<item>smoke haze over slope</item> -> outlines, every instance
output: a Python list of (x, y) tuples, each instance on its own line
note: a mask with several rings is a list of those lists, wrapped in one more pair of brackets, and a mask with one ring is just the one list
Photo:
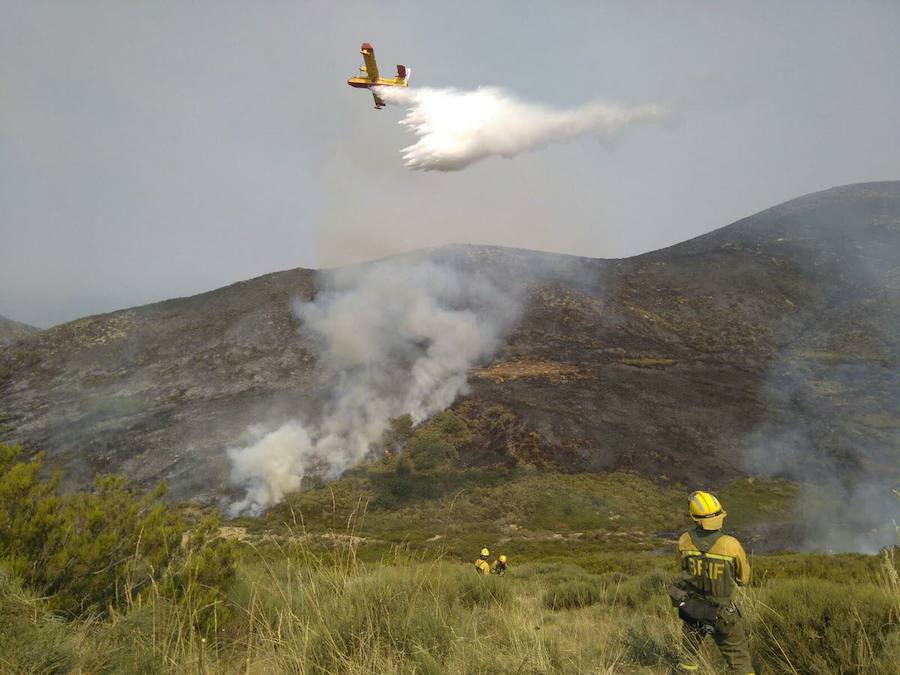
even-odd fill
[(391, 418), (409, 413), (416, 423), (449, 406), (466, 387), (466, 373), (473, 365), (490, 356), (521, 309), (519, 299), (511, 286), (483, 274), (468, 274), (447, 255), (433, 259), (421, 256), (405, 257), (320, 273), (320, 290), (314, 301), (296, 304), (295, 311), (318, 356), (328, 396), (321, 418), (311, 422), (295, 418), (273, 430), (251, 428), (252, 441), (245, 447), (230, 450), (233, 481), (248, 487), (246, 497), (232, 506), (232, 512), (256, 512), (280, 500), (285, 493), (299, 488), (303, 476), (312, 470), (327, 477), (335, 477), (368, 454), (372, 444), (380, 439)]
[(491, 156), (510, 158), (523, 152), (554, 143), (561, 143), (589, 133), (607, 141), (633, 124), (661, 120), (668, 112), (662, 105), (626, 106), (615, 103), (593, 101), (572, 109), (558, 109), (521, 100), (497, 87), (481, 87), (473, 91), (463, 91), (455, 89), (378, 87), (378, 93), (386, 101), (407, 107), (407, 114), (400, 123), (411, 130), (418, 138), (417, 142), (403, 150), (404, 163), (411, 169), (449, 171), (461, 170), (478, 161)]

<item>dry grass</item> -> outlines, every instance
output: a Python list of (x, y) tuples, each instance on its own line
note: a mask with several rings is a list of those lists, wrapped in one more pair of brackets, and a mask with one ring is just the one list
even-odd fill
[[(479, 577), (466, 564), (440, 559), (418, 558), (400, 547), (379, 564), (361, 564), (354, 544), (326, 550), (306, 548), (301, 537), (266, 549), (247, 548), (236, 580), (226, 595), (231, 617), (204, 634), (197, 629), (198, 608), (187, 601), (174, 604), (155, 594), (102, 622), (90, 619), (66, 624), (55, 619), (10, 580), (0, 576), (0, 616), (6, 627), (0, 642), (0, 668), (3, 672), (371, 673), (666, 673), (678, 656), (679, 624), (663, 590), (670, 574), (663, 563), (639, 573), (615, 572), (592, 574), (575, 565), (560, 563), (514, 564), (505, 578)], [(900, 583), (892, 553), (884, 553), (878, 578), (850, 583), (814, 578), (777, 578), (742, 594), (740, 601), (750, 629), (754, 652), (770, 672), (893, 673), (900, 651)], [(703, 649), (703, 674), (721, 672), (723, 664), (711, 643)]]

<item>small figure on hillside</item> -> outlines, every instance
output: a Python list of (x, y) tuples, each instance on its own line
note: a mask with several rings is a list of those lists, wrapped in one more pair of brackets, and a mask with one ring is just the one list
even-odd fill
[(481, 549), (480, 557), (473, 562), (477, 573), (484, 575), (489, 575), (491, 571), (491, 567), (488, 561), (489, 555), (489, 551), (486, 547)]
[(505, 574), (507, 567), (507, 556), (502, 553), (496, 561), (491, 565), (491, 573), (501, 576)]
[(732, 672), (741, 675), (754, 675), (755, 669), (750, 657), (748, 640), (739, 609), (732, 599), (735, 584), (742, 586), (750, 582), (750, 568), (745, 551), (737, 539), (721, 532), (726, 513), (717, 498), (708, 492), (697, 491), (690, 496), (689, 507), (690, 515), (697, 525), (693, 530), (683, 533), (677, 544), (677, 558), (681, 573), (668, 592), (682, 620), (682, 644), (684, 659), (679, 665), (679, 672), (693, 672), (699, 670), (698, 652), (705, 635), (711, 635)]

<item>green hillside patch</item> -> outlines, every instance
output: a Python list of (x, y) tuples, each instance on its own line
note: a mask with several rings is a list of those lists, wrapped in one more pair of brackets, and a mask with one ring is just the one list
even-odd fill
[[(403, 543), (417, 549), (439, 551), (466, 560), (484, 545), (501, 546), (507, 552), (555, 560), (617, 549), (650, 550), (670, 545), (675, 534), (691, 525), (685, 514), (688, 489), (682, 486), (665, 486), (631, 473), (595, 474), (568, 474), (527, 471), (504, 472), (476, 470), (412, 473), (399, 478), (390, 467), (382, 465), (351, 471), (344, 479), (288, 496), (284, 502), (270, 510), (262, 520), (239, 519), (234, 523), (257, 531), (321, 533), (349, 531), (370, 541), (363, 546)], [(792, 504), (799, 486), (785, 481), (742, 479), (714, 489), (729, 509), (728, 525), (737, 529), (792, 520)]]
[(738, 528), (766, 522), (773, 523), (782, 523), (794, 519), (793, 506), (801, 486), (795, 482), (776, 479), (764, 479), (751, 477), (733, 481), (717, 489), (710, 488), (721, 500), (727, 511), (726, 527)]
[(525, 469), (463, 468), (458, 465), (459, 448), (472, 441), (472, 434), (466, 420), (452, 411), (444, 411), (415, 428), (409, 416), (395, 418), (383, 438), (384, 458), (346, 472), (342, 479), (326, 484), (308, 477), (304, 488), (270, 510), (262, 521), (235, 522), (252, 530), (297, 533), (350, 532), (378, 545), (402, 543), (417, 548), (441, 551), (466, 559), (484, 545), (500, 545), (517, 553), (528, 551), (555, 558), (563, 546), (580, 552), (619, 549), (648, 550), (669, 544), (676, 531), (691, 525), (685, 514), (687, 497), (692, 489), (711, 489), (721, 494), (731, 513), (729, 525), (745, 527), (758, 523), (787, 522), (797, 487), (785, 481), (744, 479), (720, 485), (681, 486), (657, 483), (634, 473), (572, 474)]

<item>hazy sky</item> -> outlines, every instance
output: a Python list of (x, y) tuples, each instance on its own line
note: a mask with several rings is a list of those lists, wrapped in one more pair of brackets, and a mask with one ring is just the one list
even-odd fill
[[(628, 256), (695, 236), (797, 195), (845, 183), (900, 178), (900, 2), (461, 2), (91, 1), (0, 0), (0, 313), (41, 327), (89, 314), (202, 291), (276, 270), (338, 264), (446, 242), (489, 243), (607, 257)], [(458, 173), (412, 172), (403, 167), (399, 150), (414, 140), (399, 124), (400, 109), (373, 110), (369, 95), (344, 84), (360, 63), (359, 42), (372, 41), (383, 70), (401, 62), (413, 67), (412, 86), (503, 86), (522, 98), (567, 107), (600, 97), (631, 104), (667, 102), (676, 114), (663, 126), (634, 128), (610, 146), (589, 137), (510, 159), (489, 159)]]

